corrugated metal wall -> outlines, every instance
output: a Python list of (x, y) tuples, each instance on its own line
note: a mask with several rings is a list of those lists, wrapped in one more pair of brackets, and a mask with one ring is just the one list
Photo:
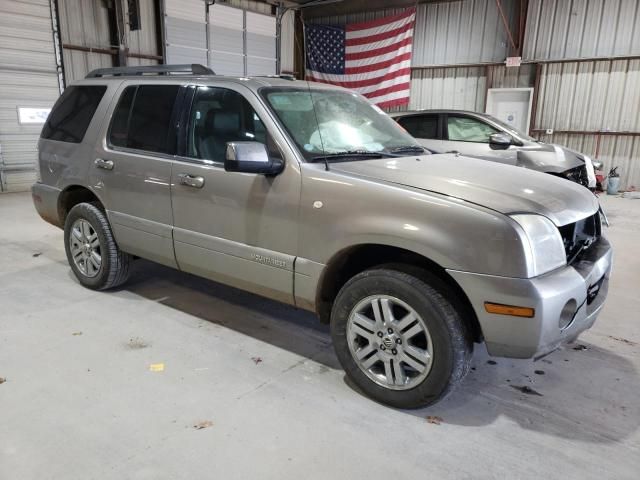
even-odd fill
[(25, 1), (3, 0), (0, 3), (0, 191), (15, 191), (28, 189), (35, 180), (35, 173), (34, 169), (37, 156), (36, 146), (42, 124), (20, 124), (18, 120), (18, 107), (50, 108), (59, 95), (59, 87), (54, 48), (50, 6), (48, 0), (35, 0)]
[(640, 11), (639, 2), (635, 0), (529, 0), (529, 6), (523, 58), (527, 60), (555, 60), (634, 55), (640, 54)]
[[(607, 168), (613, 165), (620, 165), (622, 187), (640, 186), (640, 84), (640, 59), (632, 58), (613, 60), (603, 58), (640, 56), (640, 0), (529, 0), (523, 48), (523, 65), (515, 69), (493, 64), (503, 62), (508, 53), (508, 38), (493, 0), (463, 0), (418, 4), (413, 49), (410, 109), (451, 108), (484, 111), (487, 88), (535, 87), (536, 81), (536, 62), (542, 62), (537, 107), (535, 113), (534, 134), (544, 140), (563, 144), (602, 160)], [(393, 9), (319, 18), (306, 21), (337, 25), (381, 18), (403, 10)], [(502, 5), (515, 34), (517, 30), (519, 2), (502, 0)], [(627, 133), (623, 135), (597, 134), (601, 130)], [(553, 129), (558, 133), (548, 136), (540, 130)], [(596, 62), (584, 60), (602, 58)]]
[[(564, 144), (603, 161), (607, 169), (613, 166), (620, 166), (621, 182), (623, 186), (640, 186), (640, 155), (640, 135), (629, 135), (640, 133), (640, 58), (627, 60), (554, 63), (543, 65), (541, 70), (539, 97), (534, 128), (542, 140)], [(548, 136), (543, 132), (548, 128), (559, 132)], [(612, 135), (606, 132), (628, 133), (621, 135)]]
[[(421, 4), (417, 6), (415, 29), (413, 43), (412, 65), (416, 67), (438, 65), (454, 65), (470, 63), (487, 63), (501, 61), (506, 57), (509, 43), (508, 36), (501, 22), (495, 0), (459, 0), (445, 2)], [(310, 19), (309, 22), (333, 25), (340, 25), (377, 19), (403, 11), (406, 7)], [(518, 2), (514, 0), (501, 0), (507, 18), (513, 23), (517, 10)]]
[[(60, 34), (63, 45), (70, 44), (86, 47), (95, 47), (109, 48), (111, 44), (108, 10), (103, 2), (80, 0), (58, 0), (59, 12)], [(112, 55), (93, 52), (92, 53), (75, 50), (66, 50), (63, 55), (65, 76), (67, 84), (75, 80), (83, 78), (90, 71), (94, 69), (113, 66), (113, 59)]]
[[(110, 9), (115, 7), (107, 2), (89, 0), (58, 0), (60, 32), (63, 45), (63, 54), (66, 83), (84, 78), (88, 72), (96, 68), (112, 67), (118, 50), (118, 44), (114, 45), (112, 27), (110, 23)], [(139, 14), (141, 29), (131, 31), (128, 22), (123, 23), (124, 31), (116, 35), (128, 50), (127, 65), (142, 65), (157, 64), (158, 60), (143, 58), (136, 58), (135, 55), (150, 56), (161, 56), (163, 52), (159, 52), (158, 30), (156, 14), (157, 0), (139, 0)], [(127, 2), (122, 2), (123, 14), (128, 19)], [(89, 48), (93, 51), (82, 51), (71, 46)]]

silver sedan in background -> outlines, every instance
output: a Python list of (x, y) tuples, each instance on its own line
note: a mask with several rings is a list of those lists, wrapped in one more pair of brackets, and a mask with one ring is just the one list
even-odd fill
[(423, 110), (391, 113), (391, 116), (426, 148), (439, 153), (455, 153), (496, 162), (520, 166), (566, 178), (593, 190), (596, 186), (596, 181), (593, 162), (588, 156), (562, 146), (542, 142), (487, 114), (458, 110)]

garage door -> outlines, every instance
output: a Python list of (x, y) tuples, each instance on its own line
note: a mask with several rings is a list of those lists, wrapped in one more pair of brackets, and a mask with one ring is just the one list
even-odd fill
[(275, 17), (218, 4), (211, 5), (208, 10), (208, 19), (206, 5), (200, 0), (167, 0), (165, 4), (166, 11), (165, 20), (165, 31), (167, 63), (200, 63), (209, 65), (217, 74), (233, 76), (254, 75), (271, 75), (276, 73), (276, 24)]
[(16, 191), (27, 190), (36, 178), (35, 168), (37, 159), (37, 141), (47, 113), (60, 94), (52, 31), (51, 12), (48, 0), (35, 0), (25, 1), (3, 0), (0, 3), (0, 191)]

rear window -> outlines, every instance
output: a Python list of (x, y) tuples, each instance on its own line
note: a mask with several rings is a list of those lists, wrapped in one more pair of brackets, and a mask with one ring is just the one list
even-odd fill
[(406, 117), (400, 119), (398, 123), (403, 127), (414, 137), (424, 139), (438, 139), (438, 115), (414, 115)]
[(175, 150), (176, 133), (171, 124), (172, 113), (179, 88), (177, 85), (142, 85), (127, 87), (124, 91), (114, 112), (109, 132), (109, 142), (112, 146), (129, 148), (158, 153), (174, 154)]
[(84, 136), (107, 87), (95, 85), (97, 86), (73, 86), (66, 89), (53, 108), (42, 130), (41, 137), (45, 139), (74, 143), (79, 143), (83, 140)]

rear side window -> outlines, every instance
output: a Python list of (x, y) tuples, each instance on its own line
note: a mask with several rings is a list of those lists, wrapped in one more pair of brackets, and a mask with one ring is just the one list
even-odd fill
[(413, 137), (423, 139), (438, 139), (438, 115), (414, 115), (406, 117), (400, 119), (398, 123), (408, 131)]
[(42, 130), (41, 137), (45, 139), (74, 143), (80, 143), (83, 139), (87, 129), (106, 90), (107, 86), (88, 86), (73, 86), (66, 89), (53, 108)]
[(179, 89), (178, 85), (143, 85), (126, 87), (114, 112), (109, 132), (109, 141), (110, 145), (158, 153), (174, 154), (175, 150), (176, 132), (172, 127), (171, 120), (175, 102)]

